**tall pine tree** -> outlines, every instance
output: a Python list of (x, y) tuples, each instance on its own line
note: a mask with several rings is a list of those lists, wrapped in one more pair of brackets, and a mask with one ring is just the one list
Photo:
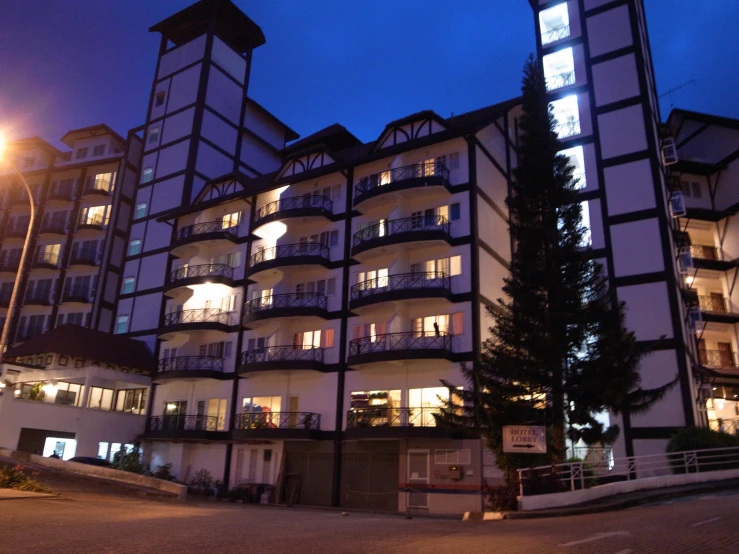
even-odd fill
[[(461, 393), (466, 407), (460, 414), (458, 397), (451, 400), (441, 417), (448, 425), (480, 428), (504, 470), (550, 461), (559, 462), (565, 460), (567, 433), (575, 441), (582, 438), (589, 443), (613, 441), (619, 432), (617, 426), (605, 430), (594, 416), (607, 410), (617, 413), (646, 411), (675, 383), (647, 391), (640, 387), (639, 363), (645, 352), (624, 325), (624, 306), (617, 302), (600, 267), (585, 244), (588, 230), (583, 227), (577, 183), (567, 157), (557, 153), (562, 149), (555, 131), (556, 122), (550, 110), (544, 76), (538, 62), (531, 56), (524, 69), (518, 164), (507, 202), (513, 249), (509, 276), (504, 280), (504, 296), (490, 312), (493, 322), (479, 365), (463, 369), (471, 386)], [(502, 426), (514, 424), (548, 425), (549, 454), (545, 458), (522, 455), (508, 456), (502, 454)]]

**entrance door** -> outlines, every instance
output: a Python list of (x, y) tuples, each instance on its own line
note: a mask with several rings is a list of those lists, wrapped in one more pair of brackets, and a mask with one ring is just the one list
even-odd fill
[(187, 410), (187, 401), (171, 401), (165, 402), (164, 411), (164, 415), (162, 419), (162, 430), (168, 430), (183, 429), (184, 427)]
[(411, 491), (407, 496), (409, 507), (424, 508), (428, 508), (428, 494), (426, 491), (429, 481), (429, 459), (430, 455), (428, 450), (408, 450), (408, 471), (407, 484)]

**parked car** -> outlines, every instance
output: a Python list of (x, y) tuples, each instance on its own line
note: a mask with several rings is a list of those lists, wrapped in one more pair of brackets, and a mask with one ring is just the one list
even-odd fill
[(69, 459), (69, 461), (90, 465), (98, 466), (103, 467), (113, 467), (111, 463), (104, 459), (92, 457), (77, 456)]

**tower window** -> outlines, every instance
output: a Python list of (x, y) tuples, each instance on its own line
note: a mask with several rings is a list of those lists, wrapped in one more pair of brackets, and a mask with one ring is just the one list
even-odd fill
[(572, 48), (568, 48), (549, 54), (543, 57), (543, 64), (546, 83), (546, 88), (550, 91), (575, 84), (575, 71), (573, 53)]
[(153, 144), (158, 142), (159, 140), (160, 131), (159, 127), (153, 127), (148, 130), (147, 139), (147, 143), (149, 144)]
[(548, 9), (542, 10), (539, 15), (541, 42), (543, 46), (553, 42), (564, 39), (570, 36), (570, 24), (567, 3), (565, 2)]
[(123, 279), (122, 294), (129, 294), (134, 292), (135, 286), (135, 277), (127, 277)]
[(146, 168), (142, 170), (141, 175), (141, 184), (144, 184), (149, 182), (152, 181), (153, 177), (153, 168)]
[(566, 138), (580, 134), (581, 130), (579, 116), (578, 101), (577, 96), (572, 95), (550, 103), (553, 115), (556, 120), (555, 131), (560, 139)]
[(139, 219), (145, 217), (147, 214), (147, 204), (145, 203), (139, 203), (138, 205), (137, 203), (135, 210), (134, 219)]
[(575, 147), (560, 151), (559, 154), (566, 156), (569, 160), (569, 165), (573, 167), (572, 175), (573, 181), (578, 180), (574, 186), (575, 189), (582, 189), (586, 187), (586, 180), (583, 147), (581, 146)]
[(129, 315), (122, 315), (117, 317), (116, 322), (115, 330), (115, 334), (122, 334), (128, 331)]
[(163, 91), (158, 91), (155, 95), (155, 106), (158, 107), (163, 105), (165, 101), (166, 93)]
[(139, 239), (132, 239), (129, 244), (128, 255), (131, 256), (139, 254), (141, 251), (141, 247), (142, 241)]

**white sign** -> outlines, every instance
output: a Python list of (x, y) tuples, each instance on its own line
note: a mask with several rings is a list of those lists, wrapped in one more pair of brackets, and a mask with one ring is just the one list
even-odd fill
[(546, 441), (546, 426), (503, 426), (503, 452), (508, 453), (531, 454), (546, 454), (547, 450)]

